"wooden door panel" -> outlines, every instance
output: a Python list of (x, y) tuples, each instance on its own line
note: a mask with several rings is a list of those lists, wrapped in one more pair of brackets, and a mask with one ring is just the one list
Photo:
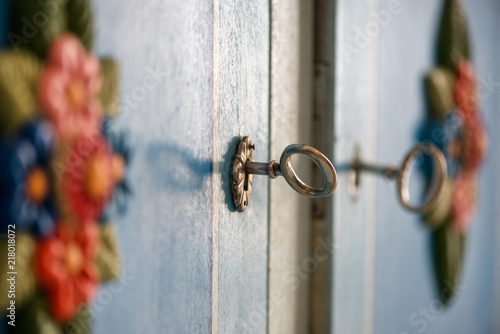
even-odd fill
[[(129, 129), (134, 155), (130, 173), (134, 191), (127, 215), (118, 225), (124, 264), (124, 277), (128, 284), (118, 293), (112, 293), (112, 301), (103, 304), (96, 316), (96, 333), (130, 333), (149, 332), (175, 333), (208, 332), (211, 326), (212, 200), (212, 116), (212, 5), (204, 0), (187, 3), (176, 1), (122, 1), (94, 1), (98, 29), (96, 51), (102, 55), (111, 55), (117, 59), (122, 69), (121, 114), (117, 121), (119, 128)], [(114, 283), (104, 289), (112, 290)]]
[[(238, 137), (248, 135), (256, 145), (255, 159), (261, 161), (269, 160), (270, 1), (262, 0), (245, 3), (238, 1), (170, 1), (94, 0), (93, 4), (97, 30), (95, 50), (100, 57), (109, 56), (117, 60), (121, 69), (120, 116), (114, 121), (113, 130), (127, 130), (134, 155), (129, 170), (134, 194), (129, 204), (127, 216), (117, 220), (124, 269), (120, 280), (102, 286), (92, 307), (96, 333), (205, 333), (266, 332), (268, 320), (267, 292), (268, 276), (269, 180), (264, 176), (255, 180), (249, 207), (244, 213), (237, 213), (232, 202), (229, 169)], [(8, 10), (1, 10), (0, 43), (7, 45)], [(8, 8), (8, 0), (0, 0), (0, 8)]]
[[(211, 323), (212, 201), (211, 156), (213, 148), (212, 137), (212, 6), (207, 1), (194, 1), (189, 4), (177, 1), (121, 1), (94, 1), (98, 29), (96, 51), (102, 55), (111, 55), (117, 59), (122, 69), (121, 115), (118, 119), (118, 127), (129, 129), (134, 153), (130, 177), (135, 191), (127, 215), (118, 225), (124, 264), (124, 276), (128, 284), (96, 313), (96, 333), (189, 333), (209, 331)], [(121, 283), (112, 283), (108, 290)]]
[[(445, 309), (435, 311), (440, 292), (436, 285), (432, 249), (432, 235), (419, 216), (408, 212), (399, 206), (393, 187), (382, 180), (377, 183), (375, 275), (374, 285), (375, 333), (493, 333), (495, 318), (494, 306), (495, 272), (498, 262), (494, 258), (496, 244), (499, 240), (496, 226), (499, 212), (494, 209), (498, 201), (497, 192), (498, 150), (498, 120), (498, 90), (487, 84), (489, 78), (496, 82), (499, 76), (498, 21), (500, 6), (499, 1), (485, 1), (463, 0), (463, 5), (468, 19), (472, 52), (472, 61), (478, 75), (481, 113), (488, 130), (490, 145), (489, 157), (480, 172), (480, 182), (478, 192), (478, 207), (468, 234), (460, 286), (452, 304)], [(379, 161), (399, 161), (401, 157), (417, 140), (418, 134), (426, 119), (427, 105), (422, 77), (436, 64), (436, 42), (444, 1), (427, 0), (415, 2), (401, 2), (401, 10), (381, 32), (379, 38), (379, 106), (377, 128), (377, 148)], [(379, 1), (379, 12), (390, 7), (390, 0)]]
[(220, 111), (213, 114), (219, 127), (213, 129), (218, 139), (218, 148), (214, 160), (219, 162), (221, 185), (214, 185), (219, 193), (218, 218), (214, 231), (219, 230), (218, 257), (214, 257), (214, 262), (218, 260), (218, 329), (220, 333), (265, 333), (267, 326), (267, 282), (268, 260), (268, 177), (257, 176), (252, 187), (253, 191), (249, 200), (249, 205), (243, 213), (235, 212), (231, 195), (229, 173), (232, 155), (236, 146), (238, 136), (250, 136), (256, 147), (253, 157), (257, 161), (269, 161), (269, 152), (269, 0), (250, 1), (214, 1), (215, 10), (219, 10), (219, 24), (215, 23), (215, 33), (219, 42), (219, 56), (213, 57), (219, 72), (213, 74), (219, 81), (219, 93), (213, 95), (219, 98)]
[[(97, 315), (97, 332), (117, 332), (130, 333), (142, 331), (172, 333), (217, 332), (226, 333), (241, 332), (246, 328), (251, 332), (265, 332), (267, 324), (267, 276), (268, 180), (263, 177), (256, 180), (250, 205), (244, 214), (234, 212), (228, 171), (238, 136), (250, 135), (256, 144), (255, 158), (264, 161), (268, 158), (269, 118), (269, 3), (263, 0), (244, 5), (237, 2), (177, 1), (111, 1), (94, 3), (99, 29), (97, 49), (100, 54), (110, 54), (118, 59), (122, 68), (122, 115), (118, 122), (120, 128), (130, 128), (136, 152), (131, 176), (136, 188), (129, 214), (119, 227), (125, 264), (125, 277), (134, 277)], [(150, 90), (143, 86), (157, 70), (161, 74), (157, 86)], [(141, 87), (146, 88), (146, 95), (143, 99), (136, 96)]]
[(376, 60), (375, 56), (376, 40), (370, 40), (361, 45), (356, 28), (363, 27), (370, 19), (370, 13), (375, 7), (375, 1), (370, 0), (360, 1), (338, 0), (336, 9), (335, 40), (335, 59), (334, 108), (335, 112), (333, 124), (335, 136), (334, 147), (335, 164), (340, 167), (339, 188), (334, 195), (331, 216), (333, 220), (333, 241), (334, 253), (332, 257), (332, 304), (330, 333), (363, 333), (369, 328), (374, 310), (369, 305), (372, 297), (371, 284), (373, 275), (370, 260), (372, 256), (373, 226), (373, 181), (368, 177), (363, 177), (359, 198), (354, 201), (348, 191), (349, 180), (346, 168), (353, 158), (357, 146), (364, 158), (370, 160), (374, 157), (374, 144), (375, 134), (373, 126), (376, 113)]
[[(498, 311), (498, 266), (494, 255), (498, 248), (498, 210), (494, 210), (498, 194), (498, 147), (491, 143), (489, 156), (480, 174), (479, 203), (469, 234), (460, 291), (453, 304), (445, 309), (438, 309), (439, 290), (436, 286), (432, 249), (431, 230), (424, 225), (420, 216), (403, 209), (399, 203), (393, 184), (381, 177), (363, 175), (361, 194), (356, 204), (346, 193), (348, 182), (345, 172), (339, 182), (339, 190), (335, 193), (332, 214), (335, 252), (332, 265), (332, 316), (331, 333), (358, 333), (493, 333), (499, 326), (494, 316)], [(436, 64), (436, 43), (443, 1), (364, 1), (363, 4), (337, 0), (335, 18), (335, 122), (335, 160), (341, 172), (352, 157), (353, 144), (359, 144), (363, 159), (382, 163), (398, 163), (409, 149), (419, 141), (419, 134), (426, 119), (427, 105), (423, 82), (425, 74)], [(498, 18), (500, 4), (496, 1), (463, 0), (469, 23), (473, 53), (472, 60), (478, 75), (482, 115), (489, 132), (490, 142), (497, 143), (498, 113), (498, 90), (494, 88), (500, 69), (498, 65)]]

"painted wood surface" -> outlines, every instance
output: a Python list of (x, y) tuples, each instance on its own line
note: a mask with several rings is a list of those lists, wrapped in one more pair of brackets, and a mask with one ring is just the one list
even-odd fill
[[(111, 55), (118, 59), (122, 68), (122, 115), (118, 121), (118, 128), (128, 128), (136, 152), (131, 172), (135, 193), (127, 217), (118, 223), (123, 253), (126, 285), (121, 291), (113, 294), (113, 284), (100, 291), (111, 291), (111, 297), (97, 314), (96, 333), (122, 332), (178, 333), (241, 332), (250, 325), (249, 332), (264, 332), (267, 325), (267, 207), (268, 181), (264, 178), (256, 180), (250, 206), (244, 214), (235, 213), (231, 203), (228, 170), (237, 136), (250, 134), (258, 147), (254, 157), (263, 160), (268, 158), (268, 126), (269, 10), (267, 1), (252, 2), (248, 7), (235, 2), (179, 1), (151, 1), (94, 1), (98, 25), (97, 51), (103, 55)], [(156, 82), (154, 90), (145, 86)]]
[(220, 114), (215, 116), (219, 128), (217, 153), (213, 159), (220, 161), (221, 186), (214, 185), (215, 191), (219, 191), (219, 208), (213, 208), (219, 211), (219, 223), (218, 290), (218, 329), (220, 333), (265, 333), (267, 326), (268, 228), (268, 202), (269, 181), (267, 177), (260, 176), (255, 178), (248, 207), (244, 213), (234, 212), (230, 191), (228, 171), (238, 136), (250, 136), (256, 147), (253, 157), (257, 161), (269, 161), (269, 60), (270, 44), (269, 40), (270, 18), (269, 0), (247, 2), (233, 1), (214, 1), (215, 6), (214, 10), (219, 10), (220, 16), (219, 33), (220, 49), (219, 57), (213, 60), (219, 64), (220, 92)]
[[(135, 154), (130, 171), (134, 190), (127, 216), (118, 223), (125, 270), (120, 281), (103, 286), (93, 307), (96, 318), (95, 333), (136, 333), (140, 332), (161, 333), (263, 333), (267, 332), (268, 236), (268, 178), (262, 177), (255, 181), (250, 205), (244, 214), (234, 212), (230, 190), (229, 167), (238, 136), (250, 135), (257, 146), (254, 158), (261, 161), (269, 160), (269, 111), (270, 5), (268, 0), (261, 0), (246, 4), (237, 2), (177, 1), (118, 1), (94, 2), (97, 27), (96, 52), (101, 56), (111, 56), (117, 59), (122, 69), (121, 88), (121, 113), (114, 130), (128, 130)], [(1, 0), (1, 41), (4, 46), (7, 29), (7, 0)]]
[[(173, 333), (208, 332), (211, 326), (212, 238), (212, 151), (214, 147), (212, 140), (212, 35), (213, 25), (211, 4), (205, 1), (194, 1), (189, 5), (176, 1), (94, 1), (97, 24), (97, 54), (114, 56), (121, 66), (122, 114), (117, 120), (117, 129), (129, 129), (131, 142), (135, 153), (130, 171), (134, 192), (127, 215), (118, 225), (124, 264), (123, 283), (111, 283), (100, 290), (94, 309), (96, 313), (95, 333)], [(115, 293), (115, 287), (123, 287)]]
[[(333, 262), (332, 332), (341, 333), (495, 333), (500, 330), (497, 318), (499, 289), (498, 238), (499, 212), (497, 207), (499, 177), (494, 172), (499, 170), (498, 130), (500, 126), (498, 111), (499, 95), (497, 83), (500, 77), (498, 37), (500, 29), (498, 22), (500, 2), (491, 0), (478, 2), (466, 0), (465, 5), (469, 19), (474, 51), (473, 61), (481, 81), (480, 89), (483, 94), (481, 102), (492, 148), (486, 164), (481, 174), (480, 203), (470, 234), (463, 278), (463, 290), (455, 303), (445, 312), (436, 309), (437, 291), (431, 254), (431, 234), (417, 216), (404, 210), (398, 203), (394, 185), (382, 178), (377, 178), (375, 196), (366, 183), (375, 181), (375, 177), (365, 176), (361, 197), (355, 207), (342, 190), (334, 195), (334, 242), (338, 242)], [(423, 90), (423, 76), (435, 63), (437, 33), (442, 3), (434, 1), (384, 1), (365, 2), (365, 6), (337, 0), (336, 16), (335, 121), (335, 159), (338, 164), (349, 158), (349, 147), (345, 143), (360, 143), (363, 158), (375, 161), (397, 163), (411, 146), (415, 144), (426, 116), (426, 101)], [(375, 114), (370, 114), (370, 106), (376, 106)], [(370, 57), (376, 61), (370, 66)]]
[(365, 26), (375, 5), (375, 1), (369, 0), (360, 1), (338, 0), (336, 4), (334, 71), (334, 91), (331, 96), (334, 100), (334, 162), (339, 174), (339, 185), (333, 199), (333, 209), (329, 217), (333, 217), (332, 246), (334, 250), (332, 261), (331, 321), (330, 333), (370, 333), (373, 309), (369, 307), (373, 292), (371, 287), (372, 275), (371, 257), (373, 253), (373, 184), (371, 178), (363, 177), (359, 198), (355, 201), (348, 193), (348, 166), (353, 157), (356, 145), (360, 148), (360, 152), (363, 158), (371, 160), (374, 155), (375, 130), (376, 72), (375, 53), (377, 42), (376, 38), (364, 37)]
[[(271, 140), (270, 145), (271, 159), (278, 160), (285, 147), (293, 143), (311, 144), (311, 132), (313, 43), (313, 1), (288, 0), (278, 0), (272, 3), (271, 107)], [(281, 177), (270, 182), (270, 217), (269, 230), (270, 236), (269, 269), (269, 333), (309, 333), (309, 317), (308, 306), (311, 269), (315, 264), (310, 260), (311, 214), (311, 199), (296, 193)], [(305, 157), (293, 158), (293, 165), (299, 175), (306, 180), (311, 173), (312, 161)]]
[[(464, 3), (469, 22), (473, 52), (473, 63), (480, 79), (481, 107), (490, 138), (491, 148), (487, 161), (481, 172), (478, 210), (469, 233), (462, 282), (462, 289), (455, 303), (445, 311), (437, 308), (437, 292), (431, 253), (431, 235), (418, 216), (403, 210), (394, 195), (394, 186), (383, 180), (377, 181), (376, 212), (375, 292), (375, 333), (497, 333), (500, 329), (493, 325), (498, 313), (493, 313), (494, 273), (499, 261), (494, 248), (499, 241), (495, 234), (495, 226), (499, 224), (499, 216), (495, 208), (498, 204), (498, 191), (494, 188), (498, 181), (498, 131), (500, 127), (498, 114), (499, 96), (498, 85), (487, 85), (488, 80), (497, 83), (500, 79), (499, 50), (498, 46), (500, 27), (498, 19), (500, 14), (500, 2), (491, 0), (478, 1), (466, 0)], [(423, 82), (424, 75), (435, 63), (437, 34), (443, 1), (401, 1), (400, 13), (393, 16), (379, 32), (379, 78), (378, 85), (379, 97), (377, 130), (379, 134), (377, 138), (378, 161), (398, 162), (411, 145), (415, 144), (427, 111)], [(392, 1), (380, 0), (378, 12), (387, 10)]]

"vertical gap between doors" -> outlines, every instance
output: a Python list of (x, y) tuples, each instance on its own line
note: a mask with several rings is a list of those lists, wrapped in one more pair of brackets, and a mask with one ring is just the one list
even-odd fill
[[(272, 108), (271, 100), (272, 96), (272, 0), (268, 0), (268, 27), (269, 25), (268, 46), (269, 50), (268, 55), (268, 161), (271, 161), (271, 141), (272, 127), (271, 129), (272, 120), (271, 116)], [(270, 243), (270, 232), (271, 228), (270, 224), (271, 210), (271, 187), (270, 180), (268, 180), (268, 185), (267, 190), (268, 194), (267, 215), (267, 278), (266, 301), (266, 330), (268, 334), (270, 321), (269, 317), (270, 311), (270, 307), (269, 303), (270, 299)]]
[[(313, 145), (334, 160), (334, 100), (335, 92), (334, 69), (336, 10), (336, 0), (314, 0), (314, 90), (313, 94), (312, 137)], [(330, 333), (332, 326), (332, 297), (333, 275), (332, 271), (334, 256), (332, 252), (333, 234), (333, 201), (332, 196), (324, 199), (315, 199), (312, 204), (312, 215), (311, 252), (313, 256), (324, 248), (328, 255), (326, 259), (318, 262), (318, 269), (312, 273), (310, 284), (310, 300), (309, 304), (310, 320), (310, 334), (323, 334)], [(322, 182), (322, 173), (315, 165), (313, 172), (315, 182)]]

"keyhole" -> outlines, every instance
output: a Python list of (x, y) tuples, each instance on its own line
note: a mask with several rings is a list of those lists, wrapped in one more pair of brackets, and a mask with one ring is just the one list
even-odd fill
[(360, 150), (359, 145), (355, 145), (354, 148), (353, 157), (351, 163), (351, 168), (350, 168), (347, 176), (348, 178), (347, 188), (347, 192), (352, 201), (356, 202), (359, 198), (360, 194), (361, 181), (359, 165), (360, 161)]

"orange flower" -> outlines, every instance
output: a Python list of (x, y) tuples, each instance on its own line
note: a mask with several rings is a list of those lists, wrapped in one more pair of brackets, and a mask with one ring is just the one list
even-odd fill
[(49, 299), (51, 312), (54, 318), (60, 322), (67, 322), (74, 318), (79, 307), (90, 302), (96, 294), (99, 277), (99, 272), (93, 261), (97, 254), (99, 242), (99, 231), (96, 223), (83, 224), (77, 232), (63, 222), (58, 225), (55, 235), (40, 241), (36, 253), (36, 272), (39, 283), (45, 290)]
[(103, 136), (92, 137), (82, 136), (76, 138), (69, 150), (68, 155), (66, 160), (72, 162), (71, 164), (66, 164), (65, 169), (62, 175), (61, 181), (56, 188), (58, 198), (64, 217), (69, 218), (75, 218), (79, 222), (99, 220), (105, 206), (111, 200), (115, 183), (113, 157), (111, 147)]
[(99, 132), (102, 121), (102, 106), (98, 97), (102, 84), (100, 64), (96, 57), (87, 53), (78, 38), (69, 33), (62, 35), (52, 44), (48, 61), (48, 66), (43, 74), (39, 83), (39, 101), (42, 111), (54, 124), (60, 137), (64, 139), (84, 131), (89, 132)]

